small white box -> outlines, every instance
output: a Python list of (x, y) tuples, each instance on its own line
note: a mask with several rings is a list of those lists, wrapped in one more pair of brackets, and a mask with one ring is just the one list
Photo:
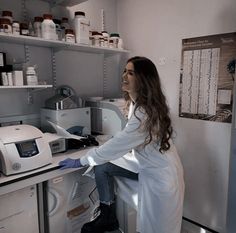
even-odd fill
[(13, 71), (13, 85), (16, 86), (23, 86), (23, 71)]

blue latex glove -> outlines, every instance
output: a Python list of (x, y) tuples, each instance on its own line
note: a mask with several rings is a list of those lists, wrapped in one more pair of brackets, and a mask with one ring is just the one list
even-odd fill
[(80, 159), (75, 159), (67, 158), (67, 159), (60, 161), (59, 164), (61, 170), (69, 168), (76, 168), (83, 167), (80, 161)]

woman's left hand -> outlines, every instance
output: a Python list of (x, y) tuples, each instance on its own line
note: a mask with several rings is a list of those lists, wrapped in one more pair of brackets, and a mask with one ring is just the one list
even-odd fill
[(67, 159), (60, 161), (59, 164), (61, 170), (69, 168), (76, 168), (83, 167), (80, 161), (80, 159), (75, 159), (67, 158)]

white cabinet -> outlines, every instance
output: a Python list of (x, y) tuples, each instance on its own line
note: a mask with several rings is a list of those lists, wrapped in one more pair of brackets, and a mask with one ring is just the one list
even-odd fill
[(0, 233), (12, 233), (16, 232), (33, 233), (39, 233), (38, 220), (37, 194), (36, 185), (31, 185), (31, 186), (0, 196), (0, 207), (1, 205), (0, 214)]

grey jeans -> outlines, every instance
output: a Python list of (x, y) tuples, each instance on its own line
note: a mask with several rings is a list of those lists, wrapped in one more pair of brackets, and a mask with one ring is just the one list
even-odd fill
[(114, 176), (126, 177), (127, 178), (134, 180), (138, 180), (138, 173), (135, 173), (128, 170), (120, 167), (111, 163), (106, 163), (104, 164), (95, 166), (94, 168), (95, 174), (95, 179), (99, 195), (99, 199), (101, 203), (107, 204), (109, 205), (113, 203), (115, 199), (114, 186)]

